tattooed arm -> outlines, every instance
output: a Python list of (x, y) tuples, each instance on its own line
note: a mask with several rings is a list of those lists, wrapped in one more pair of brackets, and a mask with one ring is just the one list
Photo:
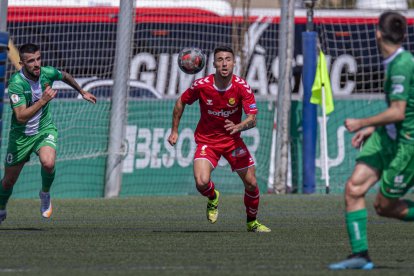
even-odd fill
[(227, 119), (225, 122), (225, 129), (230, 132), (231, 135), (236, 133), (250, 129), (256, 126), (256, 114), (248, 114), (246, 119), (239, 123), (240, 124), (235, 124), (231, 121)]

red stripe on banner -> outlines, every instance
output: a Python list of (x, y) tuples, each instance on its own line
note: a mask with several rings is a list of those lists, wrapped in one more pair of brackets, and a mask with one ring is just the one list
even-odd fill
[[(94, 22), (98, 23), (103, 22), (116, 22), (119, 8), (117, 7), (20, 7), (12, 6), (8, 8), (8, 22)], [(210, 11), (194, 8), (137, 8), (136, 22), (140, 23), (144, 22), (151, 23), (242, 23), (244, 20), (243, 16), (221, 16)], [(377, 24), (378, 18), (374, 17), (314, 17), (314, 24)], [(262, 21), (271, 18), (271, 23), (280, 23), (280, 17), (275, 16), (273, 17), (262, 17)], [(306, 24), (307, 17), (295, 17), (295, 23), (300, 24)], [(259, 16), (250, 16), (248, 21), (255, 22), (258, 20)], [(408, 18), (407, 21), (410, 25), (414, 24), (414, 18)]]

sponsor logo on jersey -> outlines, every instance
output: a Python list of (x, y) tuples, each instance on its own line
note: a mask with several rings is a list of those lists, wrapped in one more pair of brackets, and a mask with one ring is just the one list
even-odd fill
[(219, 117), (223, 117), (227, 118), (228, 117), (236, 112), (237, 112), (238, 108), (237, 106), (235, 109), (229, 110), (224, 110), (222, 109), (219, 111), (208, 110), (208, 114), (211, 115), (217, 116)]
[(404, 86), (400, 84), (393, 84), (392, 87), (392, 94), (399, 94), (404, 92)]
[(256, 104), (252, 104), (248, 106), (250, 107), (248, 108), (252, 109), (256, 109), (257, 108)]
[(394, 189), (388, 188), (386, 189), (388, 193), (394, 194), (398, 194), (402, 192), (400, 189)]
[(396, 75), (391, 77), (391, 81), (396, 84), (396, 83), (400, 83), (400, 84), (404, 82), (405, 80), (405, 76), (403, 75)]
[(202, 156), (206, 156), (207, 154), (205, 151), (205, 150), (207, 147), (207, 145), (203, 145), (203, 147), (201, 149), (200, 155)]
[(405, 183), (404, 182), (404, 175), (397, 175), (396, 177), (395, 175), (394, 182), (394, 187), (397, 188), (403, 189), (406, 188), (407, 184)]
[(247, 153), (247, 152), (244, 148), (240, 147), (236, 148), (234, 151), (233, 149), (232, 156), (235, 157), (242, 157), (246, 155)]
[(20, 97), (18, 95), (14, 94), (13, 95), (12, 93), (11, 98), (12, 103), (16, 104), (17, 103), (20, 101)]
[(211, 99), (207, 99), (206, 105), (213, 105), (213, 103)]
[(235, 98), (229, 98), (227, 106), (232, 107), (234, 107), (236, 103)]
[(25, 95), (26, 94), (32, 93), (32, 91), (24, 91)]

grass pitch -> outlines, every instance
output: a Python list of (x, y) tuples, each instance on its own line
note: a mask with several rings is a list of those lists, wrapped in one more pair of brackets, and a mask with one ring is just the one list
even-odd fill
[[(54, 214), (51, 220), (41, 220), (38, 200), (11, 200), (8, 207), (8, 217), (0, 227), (0, 274), (13, 275), (256, 275), (326, 275), (349, 274), (349, 272), (333, 272), (326, 269), (328, 264), (345, 258), (350, 250), (344, 225), (342, 196), (327, 195), (292, 195), (284, 196), (268, 195), (262, 196), (259, 220), (272, 229), (272, 233), (247, 233), (242, 195), (237, 196), (224, 194), (220, 199), (218, 223), (211, 225), (205, 217), (206, 199), (200, 196), (164, 197), (141, 197), (122, 199), (54, 200)], [(371, 257), (378, 268), (374, 271), (375, 275), (407, 275), (414, 271), (414, 224), (381, 218), (374, 214), (372, 207), (373, 197), (369, 196), (369, 221), (368, 230)], [(353, 271), (352, 274), (362, 275), (368, 272)]]

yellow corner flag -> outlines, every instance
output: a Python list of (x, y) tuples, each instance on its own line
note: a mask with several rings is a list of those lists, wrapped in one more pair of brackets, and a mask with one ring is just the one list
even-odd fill
[(322, 51), (320, 51), (314, 82), (312, 88), (312, 94), (310, 99), (310, 103), (322, 105), (322, 87), (324, 87), (325, 95), (325, 110), (326, 114), (330, 113), (334, 110), (334, 106), (331, 87), (329, 75), (327, 68), (325, 56)]

